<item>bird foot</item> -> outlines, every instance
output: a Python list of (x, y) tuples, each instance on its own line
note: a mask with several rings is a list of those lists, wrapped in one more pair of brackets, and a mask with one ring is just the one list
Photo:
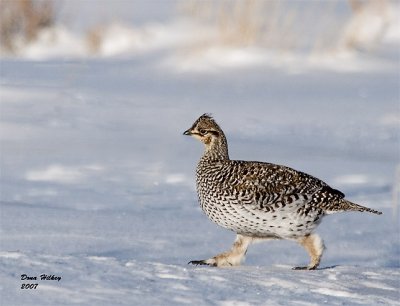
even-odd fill
[(194, 260), (189, 262), (188, 263), (188, 264), (197, 265), (195, 266), (200, 265), (215, 266), (217, 265), (207, 262), (207, 260)]
[(314, 270), (318, 267), (315, 266), (311, 267), (307, 266), (302, 266), (298, 267), (293, 267), (292, 270)]

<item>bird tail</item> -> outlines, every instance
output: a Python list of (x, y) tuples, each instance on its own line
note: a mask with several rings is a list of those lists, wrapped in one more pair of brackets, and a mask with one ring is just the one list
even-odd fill
[(366, 207), (360, 205), (349, 201), (344, 199), (341, 199), (338, 206), (338, 210), (341, 211), (351, 211), (368, 212), (380, 215), (382, 214), (382, 212)]

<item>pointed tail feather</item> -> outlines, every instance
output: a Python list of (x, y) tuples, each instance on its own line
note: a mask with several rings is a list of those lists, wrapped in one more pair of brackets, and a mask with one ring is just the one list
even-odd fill
[(341, 199), (338, 206), (339, 209), (337, 210), (346, 211), (351, 211), (368, 212), (380, 215), (382, 214), (382, 212), (366, 207), (360, 205), (349, 201), (344, 199)]

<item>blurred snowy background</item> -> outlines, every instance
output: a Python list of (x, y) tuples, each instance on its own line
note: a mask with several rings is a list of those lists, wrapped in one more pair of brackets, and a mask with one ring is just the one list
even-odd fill
[[(0, 0), (1, 73), (0, 86), (0, 206), (0, 305), (73, 305), (149, 305), (195, 304), (200, 305), (400, 305), (400, 236), (398, 211), (400, 182), (400, 2), (387, 0), (311, 1), (161, 1), (126, 1)], [(201, 144), (181, 135), (198, 116), (211, 111), (228, 136), (231, 158), (266, 161), (286, 165), (321, 178), (333, 187), (342, 190), (350, 200), (384, 212), (382, 216), (355, 213), (328, 215), (318, 230), (328, 246), (320, 270), (311, 272), (291, 271), (290, 267), (308, 262), (307, 254), (294, 243), (279, 241), (251, 246), (245, 266), (229, 269), (186, 266), (189, 260), (207, 258), (230, 247), (235, 234), (211, 224), (198, 207), (193, 172), (202, 151)], [(40, 281), (37, 290), (21, 290), (21, 274), (36, 276), (44, 273), (62, 276), (61, 282)]]

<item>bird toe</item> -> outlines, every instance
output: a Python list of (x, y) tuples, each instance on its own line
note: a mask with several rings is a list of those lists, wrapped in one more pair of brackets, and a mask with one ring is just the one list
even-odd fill
[(293, 267), (292, 270), (314, 270), (317, 268), (315, 267), (304, 266), (300, 266), (298, 267)]
[(187, 263), (189, 264), (198, 266), (196, 265), (209, 265), (209, 266), (212, 264), (207, 263), (206, 260), (194, 260)]

